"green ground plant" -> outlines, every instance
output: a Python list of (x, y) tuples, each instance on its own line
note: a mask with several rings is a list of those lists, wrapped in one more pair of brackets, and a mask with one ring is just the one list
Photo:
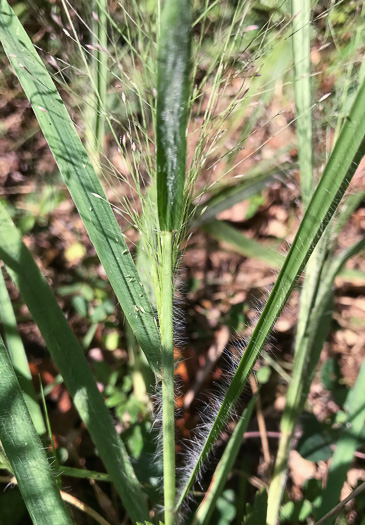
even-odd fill
[[(8, 205), (0, 202), (0, 256), (7, 273), (16, 285), (37, 326), (88, 431), (129, 519), (134, 523), (149, 523), (154, 519), (170, 525), (180, 522), (209, 524), (234, 463), (256, 399), (255, 395), (245, 410), (218, 465), (204, 499), (192, 513), (188, 506), (194, 486), (226, 424), (231, 420), (250, 375), (298, 279), (307, 267), (302, 293), (294, 365), (281, 426), (281, 439), (266, 509), (267, 493), (257, 493), (253, 506), (243, 510), (242, 523), (278, 523), (294, 424), (302, 411), (330, 325), (334, 279), (348, 259), (365, 247), (363, 240), (338, 255), (335, 249), (339, 230), (364, 196), (348, 196), (344, 208), (338, 207), (365, 152), (365, 82), (362, 74), (347, 115), (343, 118), (322, 175), (315, 181), (313, 165), (310, 42), (307, 31), (312, 15), (310, 2), (279, 3), (249, 41), (244, 28), (252, 30), (252, 2), (227, 3), (180, 0), (119, 4), (125, 26), (117, 24), (104, 1), (94, 0), (92, 28), (66, 1), (62, 1), (65, 33), (79, 51), (78, 73), (82, 71), (90, 87), (86, 115), (88, 127), (86, 150), (54, 82), (7, 0), (0, 0), (0, 41), (30, 104), (126, 319), (136, 376), (142, 381), (142, 398), (150, 390), (160, 391), (163, 486), (163, 516), (136, 473), (135, 467), (116, 428), (78, 341), (10, 215)], [(176, 277), (192, 227), (200, 227), (218, 238), (226, 239), (241, 253), (263, 259), (281, 271), (240, 358), (233, 363), (230, 381), (186, 455), (188, 459), (180, 476), (176, 468), (175, 419), (175, 370), (174, 347), (179, 338), (174, 302), (178, 290)], [(209, 172), (228, 155), (226, 174), (241, 163), (235, 157), (263, 113), (260, 106), (251, 112), (246, 94), (249, 88), (263, 94), (267, 103), (273, 95), (275, 81), (286, 74), (292, 60), (287, 39), (292, 33), (296, 116), (303, 218), (286, 256), (258, 245), (215, 217), (219, 212), (259, 192), (278, 171), (279, 157), (258, 167), (236, 184), (222, 184), (221, 177), (200, 185), (198, 177), (207, 167)], [(45, 432), (32, 391), (25, 391), (29, 375), (24, 350), (17, 339), (17, 361), (12, 350), (16, 328), (3, 281), (0, 309), (6, 344), (0, 344), (0, 431), (2, 464), (14, 475), (34, 524), (71, 523), (37, 432), (44, 439)], [(357, 393), (362, 381), (363, 369), (344, 406), (354, 431), (339, 438), (326, 492), (335, 486), (336, 497), (365, 422), (364, 406)], [(119, 174), (105, 153), (105, 133), (109, 133), (117, 143), (130, 175)], [(119, 214), (139, 234), (139, 252), (136, 263), (115, 215)], [(270, 56), (269, 67), (261, 77), (243, 51), (251, 45), (255, 57)], [(320, 518), (338, 502), (324, 491), (321, 506), (308, 512)], [(245, 122), (237, 145), (227, 153), (221, 145), (239, 126), (245, 116)], [(232, 81), (244, 77), (234, 95), (225, 95)], [(67, 76), (55, 75), (60, 90), (68, 86)], [(209, 61), (202, 50), (204, 35), (211, 40), (204, 50), (210, 49)], [(91, 30), (92, 44), (84, 44), (83, 34)], [(142, 276), (140, 257), (144, 258), (148, 276)], [(111, 205), (108, 196), (115, 193), (120, 203)], [(205, 32), (211, 23), (215, 29), (210, 33)], [(113, 27), (113, 36), (106, 34)]]

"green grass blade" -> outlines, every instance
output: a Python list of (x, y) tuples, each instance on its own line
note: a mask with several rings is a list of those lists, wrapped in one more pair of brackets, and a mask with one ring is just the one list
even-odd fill
[(2, 270), (0, 267), (0, 321), (3, 327), (5, 343), (19, 382), (20, 387), (23, 393), (25, 401), (33, 423), (39, 435), (44, 435), (46, 430), (41, 410), (37, 401), (28, 362), (23, 344), (18, 332), (16, 320), (12, 305), (6, 286)]
[(37, 325), (74, 401), (76, 407), (89, 432), (112, 479), (116, 489), (130, 517), (135, 520), (148, 517), (144, 496), (138, 483), (126, 451), (122, 442), (116, 431), (109, 413), (85, 358), (84, 353), (63, 314), (52, 292), (22, 240), (3, 205), (0, 204), (0, 257), (4, 262), (10, 275), (16, 284), (34, 320)]
[[(338, 503), (342, 487), (345, 481), (356, 450), (360, 443), (360, 435), (363, 430), (365, 423), (365, 404), (363, 392), (364, 392), (365, 372), (365, 361), (363, 361), (355, 386), (350, 391), (347, 397), (344, 407), (347, 413), (347, 424), (336, 445), (336, 449), (332, 458), (328, 474), (327, 484), (322, 496), (322, 503), (318, 513), (320, 517), (326, 514), (333, 507)], [(333, 266), (333, 273), (340, 268), (351, 257), (360, 251), (365, 249), (365, 239), (363, 239), (342, 253), (337, 259)]]
[(286, 405), (281, 420), (281, 436), (272, 480), (270, 485), (268, 501), (267, 524), (273, 525), (277, 523), (281, 502), (286, 480), (286, 473), (290, 450), (291, 442), (297, 418), (304, 406), (318, 363), (323, 345), (327, 337), (332, 317), (333, 305), (333, 284), (336, 276), (348, 259), (365, 248), (365, 239), (363, 239), (344, 251), (334, 260), (325, 265), (321, 274), (321, 278), (314, 305), (305, 305), (308, 310), (308, 317), (306, 326), (301, 335), (296, 341), (296, 350), (292, 377), (286, 397)]
[(365, 81), (359, 91), (348, 119), (335, 146), (318, 186), (311, 200), (283, 266), (261, 316), (258, 322), (225, 397), (219, 412), (200, 454), (198, 461), (181, 493), (178, 506), (180, 506), (191, 487), (202, 462), (204, 461), (220, 433), (245, 385), (250, 372), (256, 361), (273, 327), (289, 296), (292, 289), (337, 207), (357, 167), (365, 152)]
[(1, 337), (0, 338), (0, 439), (15, 476), (25, 503), (34, 524), (41, 525), (69, 525), (73, 523), (62, 500), (54, 477), (52, 473), (42, 444), (33, 425), (18, 382)]
[(360, 192), (347, 195), (346, 199), (338, 214), (334, 226), (334, 230), (337, 235), (341, 232), (347, 222), (355, 211), (360, 205), (365, 198), (365, 191)]
[[(298, 412), (303, 408), (303, 378), (308, 364), (310, 352), (315, 350), (309, 344), (310, 337), (308, 330), (324, 259), (329, 236), (328, 229), (314, 251), (308, 263), (304, 284), (300, 299), (300, 307), (295, 345), (295, 355), (293, 375), (289, 386), (284, 413), (281, 419), (281, 426), (282, 434), (276, 459), (273, 478), (269, 489), (267, 519), (268, 525), (277, 524), (281, 501), (286, 479), (286, 472), (290, 448), (291, 437), (295, 424)], [(298, 149), (302, 204), (305, 212), (314, 190), (312, 134), (311, 91), (310, 36), (311, 0), (291, 0), (292, 22), (292, 44), (294, 68), (294, 86), (296, 117), (296, 130)], [(328, 333), (332, 312), (332, 281), (326, 290), (322, 308), (317, 313), (317, 320), (321, 320), (318, 326), (311, 325), (311, 331), (315, 331), (317, 335), (315, 342), (316, 353), (320, 352)]]
[(312, 371), (315, 371), (323, 345), (327, 338), (333, 311), (333, 292), (331, 283), (323, 291), (323, 296), (317, 308), (315, 317), (309, 314), (307, 328), (299, 341), (296, 345), (296, 349), (293, 372), (286, 398), (285, 408), (280, 423), (281, 435), (272, 479), (269, 487), (267, 517), (267, 525), (277, 525), (281, 503), (287, 477), (287, 469), (292, 437), (298, 416), (304, 406), (311, 381), (305, 381), (307, 373), (312, 380)]
[[(194, 226), (200, 226), (213, 220), (221, 212), (232, 207), (232, 206), (257, 194), (271, 182), (277, 178), (279, 173), (281, 178), (285, 175), (286, 168), (289, 168), (289, 164), (279, 165), (271, 159), (260, 162), (260, 164), (250, 169), (237, 184), (226, 184), (216, 189), (211, 197), (203, 204), (198, 206), (196, 213), (196, 218), (194, 222)], [(287, 149), (287, 147), (276, 156), (280, 158)]]
[(256, 395), (254, 395), (247, 406), (238, 422), (232, 435), (216, 468), (210, 485), (205, 496), (198, 509), (192, 521), (192, 525), (207, 525), (210, 521), (212, 515), (214, 511), (216, 502), (223, 490), (226, 482), (235, 462), (241, 446), (243, 437), (251, 418), (252, 412), (256, 402)]
[(159, 368), (160, 348), (159, 335), (150, 303), (140, 284), (139, 276), (111, 208), (98, 178), (90, 162), (72, 121), (47, 71), (35, 50), (30, 40), (13, 11), (5, 0), (0, 1), (0, 39), (11, 64), (32, 106), (42, 130), (87, 230), (91, 240), (102, 263), (126, 317), (136, 336), (152, 368), (157, 372)]
[(310, 39), (311, 27), (310, 23), (311, 11), (311, 0), (292, 0), (292, 39), (294, 66), (294, 84), (296, 115), (296, 129), (297, 135), (299, 164), (302, 200), (304, 209), (307, 207), (314, 190), (313, 166), (312, 151), (312, 129), (311, 106), (311, 75), (310, 52)]
[(215, 220), (202, 226), (202, 229), (218, 240), (230, 245), (233, 250), (243, 256), (263, 261), (272, 268), (281, 268), (285, 259), (284, 255), (283, 255), (271, 248), (266, 248), (261, 244), (253, 239), (246, 237), (234, 227), (224, 221)]
[(189, 82), (190, 58), (191, 0), (166, 0), (162, 12), (158, 56), (156, 133), (157, 153), (157, 190), (158, 212), (160, 227), (162, 231), (179, 230), (183, 219), (184, 209), (184, 187), (186, 164), (186, 133), (190, 87)]
[(107, 57), (107, 0), (93, 0), (92, 5), (93, 10), (92, 21), (93, 46), (91, 67), (93, 76), (93, 83), (98, 93), (91, 92), (86, 113), (87, 126), (86, 129), (86, 148), (89, 158), (94, 161), (94, 166), (97, 173), (100, 173), (100, 156), (103, 152), (105, 132), (105, 112), (107, 93), (108, 67)]
[[(345, 408), (348, 416), (346, 426), (336, 444), (336, 448), (332, 458), (328, 474), (326, 487), (322, 495), (322, 504), (318, 512), (320, 518), (339, 502), (342, 487), (347, 477), (347, 473), (353, 460), (355, 451), (361, 442), (360, 435), (364, 428), (365, 422), (365, 405), (364, 394), (365, 372), (365, 361), (364, 359), (355, 386), (350, 390), (345, 404)], [(328, 521), (329, 525), (333, 523), (333, 519)]]

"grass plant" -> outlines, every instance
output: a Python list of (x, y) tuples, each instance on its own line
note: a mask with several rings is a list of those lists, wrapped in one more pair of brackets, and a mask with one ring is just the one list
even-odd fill
[[(341, 128), (318, 184), (314, 188), (310, 82), (310, 2), (292, 2), (293, 18), (287, 15), (285, 4), (279, 11), (285, 22), (276, 26), (282, 40), (269, 39), (268, 49), (279, 54), (260, 85), (269, 101), (274, 91), (268, 84), (270, 74), (284, 75), (290, 62), (286, 37), (291, 26), (293, 36), (297, 133), (303, 209), (303, 217), (287, 255), (271, 255), (265, 248), (239, 234), (231, 226), (215, 219), (219, 212), (256, 193), (283, 168), (278, 158), (266, 162), (237, 184), (219, 186), (221, 176), (197, 189), (198, 177), (207, 162), (209, 172), (228, 154), (219, 149), (228, 121), (235, 128), (249, 107), (246, 96), (249, 84), (244, 78), (223, 109), (220, 104), (231, 82), (251, 70), (254, 86), (259, 86), (259, 73), (241, 57), (243, 44), (254, 47), (259, 58), (274, 21), (274, 14), (250, 42), (245, 41), (245, 25), (249, 24), (251, 2), (240, 1), (219, 6), (219, 2), (180, 0), (141, 4), (130, 1), (133, 18), (126, 5), (120, 5), (126, 25), (122, 31), (109, 13), (106, 1), (95, 0), (92, 50), (84, 45), (75, 25), (78, 12), (62, 1), (69, 34), (75, 42), (92, 89), (88, 105), (90, 129), (85, 148), (48, 71), (7, 0), (0, 0), (0, 39), (12, 67), (28, 99), (129, 326), (149, 365), (157, 390), (161, 388), (164, 525), (172, 525), (189, 517), (194, 525), (208, 524), (235, 460), (255, 402), (255, 395), (245, 410), (218, 465), (205, 498), (191, 517), (186, 509), (195, 482), (235, 409), (254, 367), (296, 283), (308, 265), (301, 302), (294, 366), (281, 425), (282, 434), (268, 501), (267, 525), (277, 524), (286, 475), (287, 461), (296, 420), (303, 407), (329, 327), (334, 279), (347, 260), (365, 247), (362, 240), (336, 257), (330, 234), (334, 232), (332, 221), (365, 151), (365, 80), (360, 83), (350, 111)], [(183, 476), (177, 475), (175, 432), (175, 366), (174, 349), (179, 336), (175, 320), (176, 275), (193, 224), (234, 245), (236, 250), (269, 262), (281, 270), (248, 342), (233, 369), (229, 383), (201, 434), (197, 433)], [(39, 329), (97, 449), (130, 520), (135, 523), (162, 518), (157, 508), (152, 507), (124, 444), (116, 430), (83, 351), (5, 206), (0, 202), (0, 256)], [(4, 369), (0, 383), (0, 435), (10, 471), (14, 473), (34, 523), (48, 524), (52, 506), (55, 510), (52, 523), (71, 523), (32, 423), (4, 346), (0, 343), (0, 366)], [(135, 228), (149, 266), (146, 286), (114, 214), (119, 212)], [(364, 368), (347, 402), (354, 430), (349, 447), (345, 437), (338, 442), (339, 450), (354, 451), (364, 419), (364, 411), (357, 395)], [(119, 152), (131, 175), (121, 177), (103, 153), (104, 126), (119, 143)], [(203, 58), (202, 45), (205, 25), (217, 22), (211, 44), (213, 58), (199, 82), (195, 83)], [(107, 76), (123, 84), (121, 99), (125, 118), (111, 114), (112, 97), (107, 94)], [(122, 68), (116, 42), (108, 38), (106, 28), (113, 27), (123, 42), (122, 54), (137, 76)], [(262, 113), (262, 106), (249, 113), (238, 146), (242, 144)], [(107, 195), (118, 190), (112, 179), (118, 178), (125, 193), (118, 207), (110, 204)], [(356, 196), (338, 215), (338, 224), (343, 224), (360, 200)], [(242, 161), (235, 159), (239, 146), (229, 151), (228, 173)], [(24, 451), (29, 467), (29, 478), (20, 469)], [(14, 320), (7, 311), (2, 320), (15, 330)], [(145, 64), (143, 81), (136, 82), (141, 64)], [(336, 460), (328, 478), (330, 488), (337, 467)], [(22, 434), (17, 428), (24, 417), (27, 423)], [(14, 393), (14, 403), (8, 408), (9, 390)], [(220, 16), (229, 20), (228, 24), (217, 24)], [(36, 499), (32, 492), (34, 475), (36, 479)], [(266, 494), (257, 494), (256, 507)], [(208, 189), (211, 197), (201, 203)], [(36, 474), (30, 463), (37, 461)], [(330, 509), (323, 503), (322, 514)], [(8, 304), (5, 295), (0, 305)], [(0, 290), (6, 286), (0, 279)]]

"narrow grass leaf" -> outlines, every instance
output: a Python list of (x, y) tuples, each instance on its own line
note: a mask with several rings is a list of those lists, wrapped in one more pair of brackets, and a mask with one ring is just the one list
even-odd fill
[(38, 326), (54, 361), (63, 377), (68, 390), (73, 398), (76, 407), (89, 432), (112, 479), (116, 489), (130, 517), (135, 520), (148, 517), (148, 513), (144, 497), (123, 444), (117, 433), (109, 413), (85, 358), (84, 353), (63, 314), (51, 290), (34, 261), (32, 256), (22, 241), (4, 206), (0, 203), (0, 257), (4, 262), (10, 275), (16, 284), (35, 322)]
[(189, 490), (202, 463), (207, 456), (224, 426), (237, 400), (245, 385), (250, 372), (258, 357), (299, 276), (303, 270), (309, 258), (331, 219), (365, 152), (365, 81), (360, 88), (348, 119), (334, 148), (318, 186), (310, 202), (292, 245), (269, 298), (257, 324), (226, 395), (216, 419), (201, 452), (198, 460), (186, 484), (181, 493), (178, 506), (180, 506)]
[(360, 192), (354, 193), (349, 194), (344, 202), (344, 204), (339, 211), (334, 225), (335, 231), (338, 235), (341, 232), (347, 222), (355, 211), (360, 205), (365, 198), (365, 190)]
[[(327, 513), (333, 507), (338, 503), (343, 485), (346, 480), (348, 471), (354, 458), (354, 454), (361, 442), (359, 437), (363, 431), (365, 423), (365, 404), (363, 392), (364, 392), (365, 372), (365, 359), (361, 367), (355, 386), (350, 390), (344, 405), (347, 415), (347, 421), (339, 439), (336, 444), (336, 448), (331, 461), (327, 479), (327, 484), (322, 496), (322, 503), (317, 515), (321, 517)], [(347, 259), (358, 251), (358, 248), (365, 249), (365, 240), (364, 239), (353, 247), (345, 251), (336, 263), (341, 264), (343, 260)], [(333, 519), (327, 521), (330, 525), (333, 521)]]
[(157, 153), (157, 197), (160, 228), (163, 231), (179, 230), (183, 219), (184, 209), (184, 188), (186, 164), (186, 133), (190, 87), (189, 82), (190, 60), (191, 0), (166, 0), (162, 12), (158, 52), (157, 97), (156, 131)]
[(0, 336), (0, 439), (5, 452), (32, 520), (35, 525), (71, 525), (72, 521), (65, 505), (62, 500), (54, 477), (52, 473), (42, 444), (38, 436), (29, 414), (18, 382), (3, 342)]
[[(350, 391), (346, 399), (345, 407), (347, 414), (347, 422), (341, 436), (336, 444), (336, 448), (331, 461), (327, 479), (327, 484), (322, 496), (322, 504), (318, 512), (320, 517), (327, 513), (333, 507), (339, 502), (341, 492), (343, 485), (346, 480), (348, 471), (354, 458), (354, 454), (361, 442), (360, 435), (364, 428), (365, 422), (365, 404), (363, 392), (364, 392), (365, 372), (365, 361), (364, 359), (355, 385)], [(333, 518), (327, 524), (333, 523)]]
[(246, 257), (260, 260), (264, 262), (272, 268), (280, 268), (286, 258), (283, 255), (271, 248), (267, 248), (253, 239), (247, 237), (240, 232), (228, 223), (224, 221), (215, 220), (202, 226), (202, 229), (208, 233), (214, 238), (227, 244), (237, 253)]
[(310, 51), (310, 39), (311, 27), (310, 23), (311, 11), (311, 0), (292, 0), (292, 39), (294, 66), (294, 85), (296, 116), (296, 128), (297, 138), (302, 201), (304, 209), (307, 207), (314, 190), (313, 166), (312, 151), (312, 123), (311, 100), (311, 74)]
[[(314, 326), (310, 321), (312, 314), (327, 248), (329, 233), (329, 228), (321, 239), (309, 260), (303, 287), (300, 298), (300, 306), (295, 344), (294, 368), (287, 395), (284, 413), (281, 419), (281, 436), (272, 480), (269, 488), (267, 518), (268, 525), (277, 524), (281, 502), (286, 480), (286, 473), (289, 457), (291, 438), (295, 425), (297, 416), (304, 403), (303, 382), (309, 359), (309, 354), (315, 349), (310, 347), (310, 332), (316, 332), (317, 338), (311, 340), (315, 342), (316, 354), (320, 352), (327, 336), (332, 315), (333, 303), (332, 282), (324, 291), (324, 298), (321, 304), (322, 309), (318, 311), (315, 321), (322, 321)], [(312, 132), (310, 57), (310, 30), (311, 4), (310, 0), (291, 0), (292, 20), (292, 44), (294, 67), (294, 85), (296, 120), (296, 132), (297, 136), (301, 192), (303, 211), (307, 208), (314, 190), (313, 163)]]
[(286, 402), (280, 425), (281, 435), (272, 479), (269, 487), (267, 517), (267, 525), (277, 525), (281, 503), (287, 477), (287, 470), (292, 438), (297, 418), (304, 406), (312, 377), (312, 372), (316, 370), (316, 366), (324, 343), (327, 338), (333, 313), (333, 292), (331, 283), (329, 287), (323, 288), (320, 295), (323, 295), (316, 310), (316, 314), (313, 319), (310, 312), (306, 329), (296, 349), (292, 376), (286, 398)]
[(220, 496), (235, 462), (241, 446), (244, 434), (250, 421), (253, 409), (255, 405), (257, 395), (254, 395), (247, 406), (238, 422), (232, 435), (216, 468), (210, 485), (203, 500), (200, 505), (192, 521), (192, 525), (207, 525), (210, 521), (215, 508), (216, 501)]
[[(260, 164), (252, 168), (241, 178), (239, 182), (221, 185), (217, 187), (210, 198), (203, 204), (198, 206), (195, 215), (194, 226), (200, 226), (211, 221), (216, 218), (218, 214), (230, 208), (236, 204), (257, 194), (269, 184), (279, 178), (285, 178), (285, 175), (290, 166), (288, 162), (279, 166), (271, 159), (260, 162)], [(276, 157), (280, 158), (287, 150), (286, 148)]]
[(323, 267), (314, 304), (310, 308), (306, 327), (297, 343), (292, 377), (286, 397), (286, 404), (281, 420), (281, 436), (272, 480), (270, 485), (268, 501), (267, 521), (268, 525), (275, 525), (278, 519), (281, 501), (287, 476), (286, 475), (291, 443), (297, 418), (304, 406), (319, 360), (321, 351), (328, 334), (333, 310), (333, 285), (335, 278), (348, 259), (352, 257), (365, 248), (365, 239), (362, 239), (336, 257), (332, 262), (331, 258)]
[(93, 10), (92, 23), (93, 46), (92, 53), (92, 64), (91, 64), (94, 83), (97, 93), (92, 92), (88, 103), (86, 115), (87, 124), (86, 129), (86, 148), (89, 158), (94, 161), (94, 166), (97, 173), (100, 171), (100, 156), (103, 152), (105, 132), (105, 111), (107, 99), (108, 66), (107, 59), (107, 0), (92, 0), (92, 6)]
[(41, 410), (36, 398), (36, 395), (28, 362), (23, 343), (18, 332), (16, 320), (11, 301), (8, 293), (3, 274), (3, 271), (0, 267), (0, 322), (2, 323), (5, 343), (21, 389), (29, 412), (33, 423), (39, 435), (44, 435), (46, 430)]
[(140, 283), (140, 279), (127, 246), (100, 182), (90, 162), (72, 121), (45, 67), (36, 52), (29, 38), (6, 0), (0, 0), (0, 39), (11, 64), (32, 106), (42, 130), (87, 230), (91, 240), (102, 263), (123, 310), (152, 368), (158, 373), (160, 353), (160, 340), (151, 305)]

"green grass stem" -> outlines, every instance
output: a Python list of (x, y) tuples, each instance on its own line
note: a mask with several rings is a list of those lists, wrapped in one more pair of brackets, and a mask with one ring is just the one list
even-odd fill
[[(319, 242), (308, 263), (303, 288), (300, 299), (300, 306), (295, 344), (295, 356), (292, 377), (286, 397), (286, 404), (281, 420), (281, 436), (268, 498), (267, 524), (273, 525), (277, 523), (286, 481), (289, 456), (293, 434), (298, 416), (303, 409), (323, 345), (328, 335), (333, 307), (333, 283), (335, 276), (329, 264), (325, 264), (325, 259), (328, 255), (332, 226), (331, 225)], [(302, 202), (305, 211), (314, 190), (311, 106), (310, 50), (310, 28), (311, 6), (310, 0), (292, 0), (293, 55), (294, 59), (296, 121)], [(340, 215), (342, 222), (346, 221), (346, 216), (341, 210)], [(334, 254), (329, 253), (329, 260)], [(352, 210), (351, 202), (348, 210)]]
[(107, 34), (107, 0), (92, 0), (92, 32), (93, 40), (92, 61), (91, 68), (94, 82), (93, 83), (97, 92), (92, 91), (88, 105), (86, 115), (87, 126), (86, 129), (86, 148), (89, 158), (92, 159), (96, 172), (100, 173), (100, 156), (103, 152), (105, 132), (105, 119), (108, 75)]
[(162, 414), (163, 444), (164, 499), (165, 515), (165, 525), (173, 525), (175, 521), (174, 511), (176, 490), (175, 471), (175, 409), (174, 386), (174, 353), (173, 330), (173, 259), (172, 255), (173, 243), (172, 232), (161, 232), (161, 267), (160, 278), (161, 296), (158, 301), (160, 326), (162, 349), (162, 396), (163, 410)]
[(191, 0), (165, 0), (160, 19), (158, 42), (156, 135), (157, 205), (160, 234), (161, 255), (158, 287), (155, 291), (160, 324), (162, 375), (162, 416), (164, 491), (165, 525), (172, 525), (176, 522), (174, 513), (176, 492), (175, 469), (175, 409), (174, 386), (173, 281), (173, 271), (175, 264), (174, 236), (172, 232), (180, 230), (184, 218), (185, 206), (185, 197), (184, 192), (186, 165), (186, 136), (190, 91), (189, 73), (190, 69), (191, 37)]
[[(310, 355), (313, 350), (309, 344), (310, 334), (314, 329), (314, 324), (310, 322), (317, 293), (329, 238), (330, 229), (327, 229), (312, 254), (307, 264), (304, 283), (300, 298), (300, 306), (295, 344), (295, 353), (293, 373), (286, 398), (285, 410), (281, 419), (281, 436), (272, 480), (269, 488), (267, 518), (267, 525), (277, 524), (282, 497), (285, 486), (291, 441), (297, 417), (304, 405), (305, 399), (303, 395), (303, 378), (306, 374)], [(314, 190), (312, 137), (310, 60), (310, 20), (311, 10), (310, 1), (299, 2), (292, 0), (293, 29), (294, 86), (296, 114), (296, 129), (298, 148), (302, 203), (304, 212), (307, 207)], [(322, 310), (317, 312), (322, 322), (318, 327), (315, 345), (317, 349), (321, 349), (326, 338), (333, 308), (328, 304), (332, 302), (332, 281), (326, 291), (326, 298)]]
[(311, 18), (311, 0), (291, 0), (292, 14), (292, 41), (294, 65), (294, 85), (296, 116), (296, 129), (297, 135), (299, 164), (302, 200), (304, 210), (308, 205), (314, 190), (313, 163), (312, 138), (311, 103), (311, 74), (310, 53), (311, 31), (310, 16)]

